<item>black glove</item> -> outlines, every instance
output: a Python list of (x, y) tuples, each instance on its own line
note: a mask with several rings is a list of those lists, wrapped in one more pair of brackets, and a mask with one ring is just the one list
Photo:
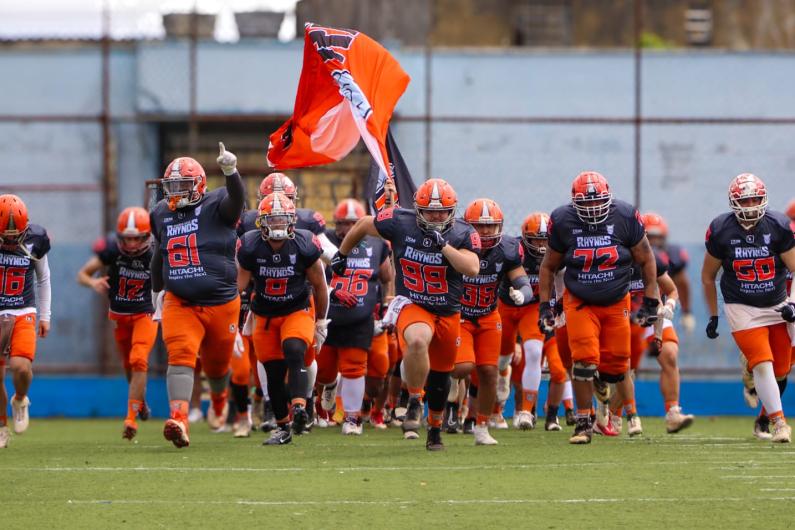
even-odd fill
[(659, 300), (644, 296), (642, 302), (642, 304), (635, 315), (635, 319), (638, 324), (643, 327), (647, 327), (653, 325), (658, 320), (657, 309), (659, 305)]
[(542, 333), (546, 333), (548, 331), (554, 330), (555, 324), (555, 319), (553, 310), (549, 302), (542, 302), (539, 306), (539, 316), (538, 325), (539, 329)]
[(353, 308), (358, 304), (358, 300), (357, 296), (350, 292), (345, 290), (339, 289), (332, 289), (330, 293), (330, 297), (338, 302), (345, 307), (349, 308)]
[(706, 334), (708, 338), (713, 339), (717, 338), (720, 334), (717, 332), (718, 322), (718, 316), (711, 316), (707, 325), (706, 330)]
[(564, 311), (562, 299), (561, 297), (560, 299), (556, 300), (554, 307), (554, 312), (555, 316), (559, 316), (563, 314), (565, 312)]
[(441, 232), (434, 230), (426, 233), (431, 238), (432, 246), (440, 250), (447, 244), (447, 242), (444, 236)]
[(786, 322), (791, 323), (795, 322), (795, 304), (790, 302), (785, 305), (775, 310), (780, 313), (782, 317)]
[(343, 276), (347, 268), (347, 256), (342, 254), (338, 250), (331, 260), (330, 267), (332, 271), (339, 276)]

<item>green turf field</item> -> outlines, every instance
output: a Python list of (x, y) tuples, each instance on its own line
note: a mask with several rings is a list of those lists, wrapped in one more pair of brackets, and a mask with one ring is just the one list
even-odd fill
[(368, 428), (360, 438), (342, 437), (336, 429), (319, 430), (295, 439), (291, 447), (261, 447), (262, 435), (237, 441), (228, 434), (210, 434), (204, 425), (192, 428), (191, 447), (179, 451), (162, 439), (160, 419), (142, 425), (137, 444), (120, 440), (120, 421), (33, 420), (29, 432), (13, 438), (9, 448), (0, 452), (0, 507), (0, 528), (58, 528), (93, 527), (168, 528), (287, 527), (414, 528), (418, 527), (497, 528), (509, 526), (555, 528), (648, 527), (737, 528), (790, 526), (795, 515), (795, 448), (756, 441), (750, 434), (750, 418), (699, 418), (694, 427), (680, 436), (665, 435), (661, 419), (644, 419), (644, 438), (596, 439), (591, 446), (568, 446), (568, 429), (561, 433), (497, 431), (498, 447), (474, 447), (470, 436), (446, 435), (446, 452), (426, 453), (423, 441), (404, 441), (398, 431), (375, 432)]

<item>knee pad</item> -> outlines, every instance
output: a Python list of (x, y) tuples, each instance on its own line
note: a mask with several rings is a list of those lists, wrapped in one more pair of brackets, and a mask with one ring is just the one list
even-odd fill
[(603, 372), (599, 372), (599, 379), (606, 383), (615, 384), (620, 382), (625, 379), (625, 373), (617, 374), (610, 374)]
[(307, 344), (303, 340), (295, 338), (288, 338), (282, 342), (282, 348), (285, 360), (289, 363), (300, 361), (303, 366), (304, 364), (304, 356), (307, 348)]
[(593, 381), (596, 373), (597, 368), (597, 364), (587, 364), (579, 361), (575, 361), (573, 365), (573, 379), (579, 381)]
[(212, 393), (219, 394), (225, 392), (229, 384), (230, 377), (230, 373), (228, 372), (220, 377), (216, 377), (212, 378), (208, 377), (208, 384)]

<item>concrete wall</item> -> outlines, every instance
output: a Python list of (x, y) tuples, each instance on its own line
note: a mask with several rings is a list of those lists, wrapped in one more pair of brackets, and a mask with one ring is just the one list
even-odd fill
[[(590, 168), (604, 172), (618, 197), (633, 200), (634, 134), (631, 125), (467, 123), (435, 122), (431, 128), (432, 174), (454, 182), (462, 203), (487, 194), (501, 203), (508, 216), (507, 231), (515, 233), (523, 216), (536, 209), (548, 210), (567, 200), (568, 183), (579, 170)], [(80, 184), (82, 192), (25, 192), (34, 220), (48, 227), (54, 238), (52, 261), (56, 280), (54, 334), (40, 346), (41, 363), (91, 362), (96, 356), (96, 325), (102, 317), (93, 294), (73, 284), (74, 272), (89, 255), (90, 242), (100, 234), (100, 127), (95, 123), (32, 123), (0, 122), (0, 185)], [(634, 109), (632, 58), (629, 53), (480, 51), (440, 50), (433, 57), (431, 114), (435, 117), (592, 117), (631, 118)], [(753, 170), (767, 182), (773, 208), (782, 208), (795, 193), (795, 156), (790, 146), (795, 127), (782, 125), (650, 125), (642, 128), (642, 208), (656, 210), (668, 219), (673, 239), (687, 245), (695, 265), (691, 271), (702, 324), (697, 272), (702, 254), (703, 233), (710, 219), (727, 208), (726, 187), (733, 175)], [(790, 87), (795, 84), (795, 55), (690, 53), (649, 53), (644, 60), (643, 114), (653, 117), (795, 117), (795, 104)], [(168, 41), (140, 44), (115, 50), (112, 57), (112, 103), (114, 116), (127, 118), (113, 124), (113, 149), (120, 204), (141, 203), (144, 179), (159, 176), (158, 124), (128, 120), (138, 115), (182, 115), (188, 108), (188, 49), (184, 43)], [(198, 112), (284, 116), (290, 114), (301, 65), (301, 44), (245, 40), (237, 44), (200, 43), (198, 54)], [(9, 49), (0, 54), (0, 70), (15, 73), (0, 78), (0, 115), (46, 114), (95, 115), (100, 111), (100, 56), (97, 48), (80, 47), (63, 49)], [(416, 181), (423, 180), (426, 156), (425, 125), (416, 119), (425, 115), (425, 64), (421, 50), (396, 49), (395, 54), (413, 79), (396, 112), (395, 134)], [(685, 365), (734, 365), (735, 352), (725, 331), (717, 345), (705, 343), (700, 334), (683, 342)]]

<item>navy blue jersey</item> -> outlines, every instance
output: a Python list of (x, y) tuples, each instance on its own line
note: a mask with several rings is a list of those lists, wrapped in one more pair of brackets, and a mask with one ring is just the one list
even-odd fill
[[(335, 327), (365, 320), (372, 320), (376, 304), (380, 301), (379, 276), (379, 268), (389, 256), (389, 250), (385, 241), (376, 237), (366, 236), (350, 252), (347, 259), (347, 267), (344, 275), (340, 276), (332, 272), (330, 267), (326, 268), (326, 274), (330, 289), (339, 289), (350, 292), (358, 297), (357, 306), (349, 308), (344, 306), (334, 299), (330, 299), (328, 318), (332, 320), (330, 327)], [(329, 230), (325, 233), (331, 242), (338, 246), (341, 242), (334, 232)]]
[(669, 244), (663, 249), (668, 259), (668, 274), (673, 277), (684, 270), (687, 266), (689, 262), (689, 256), (685, 249), (678, 245), (674, 244)]
[(736, 303), (759, 307), (770, 307), (780, 303), (787, 297), (786, 286), (787, 269), (779, 256), (795, 246), (795, 239), (789, 225), (789, 220), (783, 213), (768, 211), (765, 215), (754, 227), (747, 231), (741, 227), (733, 213), (725, 213), (715, 218), (710, 225), (706, 235), (706, 250), (714, 257), (722, 261), (723, 273), (719, 283), (725, 303)]
[[(633, 295), (643, 295), (645, 288), (643, 279), (641, 266), (637, 263), (633, 261), (632, 272), (630, 283), (630, 291)], [(669, 272), (669, 264), (667, 254), (663, 251), (653, 248), (653, 252), (655, 259), (658, 278), (667, 272)]]
[(10, 250), (0, 248), (0, 311), (36, 307), (34, 274), (35, 270), (35, 260), (40, 259), (50, 251), (50, 239), (45, 229), (39, 225), (29, 223), (29, 229), (25, 236), (23, 243), (27, 252), (21, 248)]
[[(396, 264), (396, 294), (409, 298), (412, 302), (434, 314), (442, 316), (454, 315), (460, 311), (460, 299), (463, 292), (463, 275), (454, 269), (438, 248), (433, 248), (433, 239), (418, 226), (415, 211), (401, 208), (389, 208), (381, 211), (375, 219), (375, 227), (383, 238), (391, 242)], [(480, 240), (476, 231), (462, 220), (456, 219), (453, 225), (445, 234), (445, 238), (452, 247), (476, 252), (480, 250)]]
[(251, 272), (255, 287), (251, 310), (258, 316), (282, 316), (307, 307), (311, 290), (307, 282), (306, 272), (319, 258), (322, 252), (316, 237), (310, 232), (299, 229), (295, 231), (295, 237), (285, 241), (279, 250), (274, 250), (270, 243), (264, 240), (259, 230), (247, 232), (241, 239), (237, 254), (237, 261), (243, 269)]
[(242, 237), (246, 232), (257, 229), (256, 224), (256, 220), (258, 216), (258, 211), (255, 209), (246, 210), (241, 214), (239, 222), (236, 228), (236, 232), (238, 237)]
[(622, 299), (628, 293), (633, 261), (630, 249), (642, 241), (645, 235), (644, 227), (638, 212), (634, 207), (620, 200), (613, 200), (606, 220), (598, 225), (587, 224), (578, 217), (573, 205), (569, 204), (557, 208), (550, 216), (549, 237), (549, 248), (564, 255), (565, 274), (564, 281), (567, 290), (586, 303), (601, 306), (611, 305)]
[(296, 208), (296, 228), (307, 230), (316, 235), (323, 234), (326, 224), (325, 220), (320, 213), (310, 209), (304, 208)]
[[(525, 300), (524, 306), (538, 301), (540, 266), (543, 258), (535, 256), (526, 250), (521, 237), (512, 237), (518, 246), (521, 257), (521, 262), (532, 288), (534, 296), (533, 299)], [(499, 297), (502, 302), (510, 306), (517, 307), (509, 295), (509, 289), (512, 285), (510, 279), (504, 277), (499, 287)]]
[(235, 254), (237, 220), (231, 224), (225, 221), (219, 210), (222, 201), (227, 195), (226, 187), (207, 192), (198, 204), (172, 211), (164, 200), (159, 202), (150, 214), (152, 230), (163, 257), (162, 274), (166, 290), (192, 304), (211, 306), (226, 303), (237, 297)]
[(524, 254), (522, 245), (517, 238), (509, 237), (502, 237), (500, 243), (493, 248), (482, 251), (480, 258), (480, 271), (477, 277), (463, 276), (464, 288), (461, 300), (461, 314), (463, 318), (475, 318), (484, 316), (496, 310), (498, 289), (501, 295), (504, 284), (510, 285), (510, 281), (507, 276), (507, 272), (521, 266)]
[(151, 313), (154, 311), (151, 298), (151, 278), (150, 265), (153, 251), (151, 246), (143, 254), (133, 257), (125, 255), (120, 251), (116, 236), (107, 236), (96, 241), (92, 250), (107, 269), (109, 288), (108, 295), (110, 303), (110, 310), (116, 313), (127, 314)]

